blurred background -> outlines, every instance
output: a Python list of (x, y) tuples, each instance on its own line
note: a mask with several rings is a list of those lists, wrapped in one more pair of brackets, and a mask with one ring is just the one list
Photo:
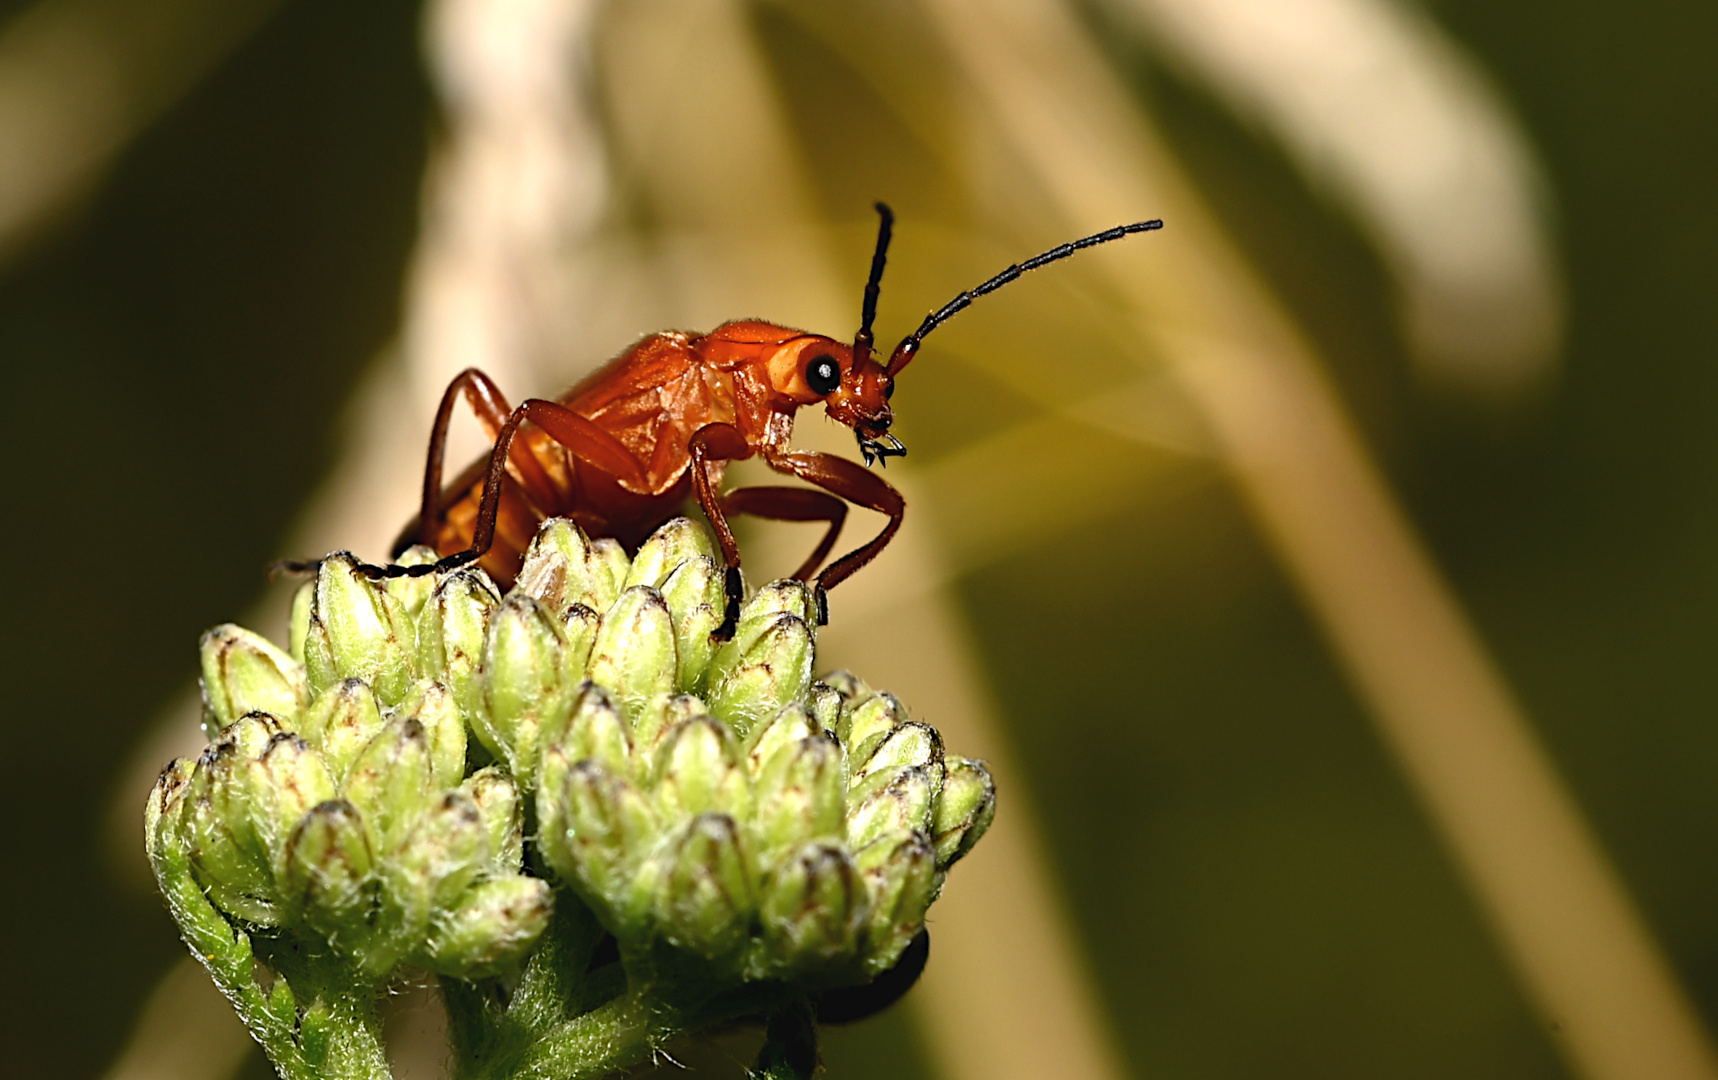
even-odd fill
[[(266, 1077), (268, 1067), (186, 961), (138, 850), (139, 808), (158, 767), (195, 747), (195, 637), (234, 618), (282, 636), (286, 587), (264, 579), (269, 560), (347, 547), (376, 558), (408, 515), (434, 401), (454, 371), (482, 365), (514, 396), (553, 395), (645, 333), (755, 316), (843, 337), (854, 330), (879, 197), (900, 215), (878, 325), (885, 340), (1011, 261), (1124, 220), (1164, 217), (1165, 231), (1085, 254), (985, 299), (932, 337), (895, 395), (909, 523), (883, 560), (835, 592), (820, 656), (896, 691), (958, 751), (995, 761), (1003, 785), (998, 823), (933, 910), (931, 970), (900, 1007), (826, 1037), (830, 1077), (1718, 1077), (1704, 1029), (1718, 1019), (1718, 664), (1718, 203), (1718, 10), (1695, 0), (1436, 0), (627, 0), (0, 0), (0, 340), (11, 562), (4, 629), (7, 872), (0, 893), (0, 1060), (18, 1077)], [(393, 1024), (402, 1075), (437, 1076), (436, 1009), (422, 992), (402, 994)], [(753, 581), (790, 570), (810, 535), (785, 527), (744, 538)], [(741, 1075), (742, 1033), (677, 1050), (696, 1072)], [(852, 456), (851, 439), (808, 410), (799, 441)]]

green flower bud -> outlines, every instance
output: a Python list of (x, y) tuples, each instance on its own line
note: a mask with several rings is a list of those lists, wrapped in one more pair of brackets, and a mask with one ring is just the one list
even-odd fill
[(278, 883), (284, 881), (286, 840), (312, 807), (334, 797), (335, 787), (319, 753), (305, 740), (296, 734), (284, 732), (275, 736), (263, 754), (245, 769), (246, 793), (252, 825), (261, 848), (268, 855)]
[(215, 745), (230, 743), (240, 760), (253, 760), (266, 751), (273, 739), (284, 730), (278, 718), (270, 713), (253, 712), (246, 714), (220, 732)]
[(677, 724), (665, 736), (657, 752), (653, 792), (660, 819), (671, 829), (688, 818), (709, 811), (721, 811), (745, 818), (750, 808), (750, 785), (739, 764), (740, 752), (730, 731), (711, 717), (701, 716)]
[(591, 542), (591, 552), (595, 563), (606, 568), (610, 584), (609, 591), (593, 598), (595, 602), (587, 604), (600, 612), (613, 605), (624, 589), (626, 580), (630, 572), (630, 559), (625, 549), (617, 540), (610, 538), (599, 538)]
[(381, 854), (391, 851), (405, 839), (435, 797), (430, 751), (422, 725), (414, 719), (405, 718), (387, 722), (358, 756), (341, 787), (341, 794), (357, 808), (369, 829), (374, 850)]
[(634, 894), (651, 898), (656, 932), (669, 945), (709, 960), (733, 956), (745, 944), (755, 905), (751, 874), (735, 820), (726, 814), (705, 813), (693, 818), (652, 862), (649, 872), (639, 874)]
[(197, 763), (193, 759), (179, 758), (170, 762), (158, 777), (145, 808), (145, 830), (146, 846), (158, 874), (162, 873), (165, 861), (189, 857), (189, 843), (184, 829), (185, 805)]
[(576, 700), (565, 729), (558, 740), (562, 747), (569, 763), (589, 759), (595, 760), (617, 776), (628, 777), (633, 768), (631, 739), (626, 722), (602, 687), (588, 681), (579, 686)]
[(874, 692), (871, 688), (850, 671), (838, 670), (822, 677), (821, 684), (827, 686), (838, 694), (843, 703), (857, 703)]
[(789, 614), (814, 627), (816, 621), (816, 606), (810, 584), (794, 579), (779, 579), (762, 587), (742, 605), (739, 620), (740, 626), (768, 624), (776, 615)]
[(742, 623), (733, 640), (720, 648), (713, 659), (708, 700), (710, 711), (744, 737), (760, 722), (788, 704), (801, 701), (810, 685), (813, 645), (809, 624), (798, 616), (784, 613), (771, 616), (766, 622)]
[(375, 862), (360, 813), (345, 800), (328, 800), (313, 807), (298, 824), (285, 845), (282, 891), (288, 906), (333, 940), (350, 940), (362, 933), (372, 898), (366, 889)]
[(420, 654), (423, 673), (448, 688), (467, 723), (477, 730), (482, 714), (482, 687), (480, 674), (489, 619), (499, 600), (486, 573), (467, 567), (444, 578), (419, 615)]
[(889, 969), (922, 926), (925, 912), (933, 898), (935, 882), (935, 853), (926, 835), (917, 832), (897, 831), (883, 834), (855, 853), (854, 860), (865, 882), (871, 903), (867, 929), (868, 945), (863, 966), (871, 976)]
[(533, 598), (516, 590), (493, 612), (485, 645), (483, 681), (485, 708), (479, 712), (478, 734), (495, 756), (506, 762), (515, 776), (533, 776), (545, 730), (555, 730), (565, 722), (574, 687), (564, 682), (565, 642), (558, 622)]
[(674, 693), (678, 667), (674, 634), (669, 609), (654, 588), (640, 587), (626, 590), (604, 616), (592, 652), (586, 677), (608, 690), (644, 746), (652, 741), (640, 725), (647, 712)]
[(783, 978), (834, 967), (857, 951), (859, 935), (869, 916), (868, 892), (851, 857), (841, 844), (815, 843), (806, 845), (778, 863), (762, 885), (759, 908), (762, 936), (760, 954), (754, 962), (759, 977)]
[(922, 723), (909, 721), (899, 725), (874, 742), (867, 740), (867, 745), (875, 746), (868, 754), (862, 746), (857, 756), (849, 756), (850, 787), (860, 789), (868, 778), (907, 768), (923, 768), (929, 773), (936, 788), (940, 788), (944, 771), (943, 759), (944, 754), (940, 736), (936, 730)]
[(489, 856), (488, 871), (495, 875), (516, 874), (521, 872), (523, 857), (523, 829), (522, 808), (518, 788), (507, 774), (494, 765), (480, 770), (465, 780), (458, 790), (473, 802), (482, 816), (486, 845)]
[[(403, 576), (384, 579), (382, 586), (384, 590), (395, 602), (404, 616), (415, 627), (423, 609), (437, 587), (436, 575), (427, 573), (420, 576)], [(419, 544), (409, 548), (393, 562), (399, 566), (417, 566), (432, 565), (439, 560), (439, 555), (433, 548)]]
[(468, 979), (496, 976), (520, 961), (547, 928), (553, 905), (548, 883), (536, 878), (510, 876), (480, 883), (470, 890), (457, 907), (437, 917), (422, 956), (426, 967), (441, 974)]
[(906, 710), (894, 696), (885, 692), (869, 694), (855, 702), (851, 700), (843, 712), (836, 731), (847, 752), (849, 770), (857, 770), (866, 763), (885, 737), (908, 719)]
[(466, 730), (451, 694), (440, 684), (425, 679), (414, 685), (394, 712), (394, 716), (416, 719), (422, 725), (429, 748), (433, 781), (437, 788), (451, 787), (459, 783), (465, 772), (467, 744)]
[[(566, 770), (564, 783), (555, 808), (541, 816), (544, 822), (554, 817), (563, 823), (557, 831), (542, 830), (543, 853), (562, 877), (578, 886), (582, 895), (615, 918), (627, 906), (628, 890), (637, 862), (655, 845), (659, 831), (653, 810), (639, 791), (592, 760), (578, 762)], [(610, 925), (617, 935), (637, 930), (629, 919), (627, 925)], [(539, 793), (540, 804), (548, 793)]]
[(410, 838), (398, 851), (387, 856), (391, 879), (410, 878), (413, 889), (426, 888), (433, 904), (438, 908), (451, 907), (486, 869), (489, 862), (487, 821), (477, 804), (463, 792), (455, 790), (442, 795), (420, 819)]
[(353, 763), (385, 724), (380, 708), (368, 684), (357, 678), (344, 680), (323, 692), (305, 712), (300, 725), (300, 734), (320, 749), (331, 776), (337, 784), (344, 781)]
[(843, 699), (840, 691), (825, 682), (818, 682), (813, 684), (809, 692), (810, 700), (809, 709), (819, 727), (834, 734), (840, 722)]
[(886, 785), (870, 786), (855, 792), (856, 805), (847, 818), (847, 840), (854, 849), (862, 848), (886, 832), (928, 832), (932, 824), (932, 814), (938, 786), (925, 768), (909, 767), (877, 776), (878, 780), (887, 780)]
[(401, 607), (378, 583), (364, 575), (353, 556), (342, 552), (325, 558), (320, 564), (304, 644), (304, 660), (311, 690), (318, 693), (344, 678), (364, 678), (384, 704), (397, 703), (416, 677), (416, 630)]
[(755, 807), (752, 834), (759, 847), (760, 862), (768, 862), (776, 852), (799, 847), (810, 841), (840, 841), (844, 831), (844, 786), (840, 749), (831, 736), (818, 733), (777, 751), (764, 765), (758, 777), (754, 798)]
[(658, 589), (688, 560), (703, 558), (713, 560), (717, 557), (716, 547), (707, 531), (683, 516), (668, 522), (655, 531), (640, 547), (631, 560), (630, 571), (625, 580), (625, 587), (647, 586)]
[(574, 604), (567, 609), (562, 621), (563, 632), (566, 640), (566, 647), (563, 674), (566, 685), (575, 686), (586, 679), (592, 652), (601, 624), (601, 616), (595, 611), (581, 604)]
[(956, 861), (968, 853), (987, 830), (995, 814), (995, 789), (993, 780), (983, 762), (956, 757), (946, 759), (946, 774), (932, 820), (931, 833), (936, 851), (937, 869), (945, 871)]
[(717, 645), (710, 637), (720, 625), (725, 611), (724, 569), (713, 557), (697, 556), (683, 562), (671, 572), (661, 585), (661, 592), (671, 614), (678, 657), (677, 685), (682, 691), (693, 692), (701, 691), (704, 678)]
[(516, 588), (538, 600), (554, 615), (561, 616), (571, 605), (580, 604), (598, 611), (606, 610), (619, 594), (619, 583), (626, 573), (624, 565), (617, 575), (607, 552), (598, 550), (579, 527), (567, 519), (548, 519), (541, 525), (528, 550), (516, 582)]
[(289, 618), (289, 653), (296, 662), (303, 665), (305, 656), (305, 645), (309, 632), (316, 591), (316, 582), (313, 578), (300, 585), (293, 595)]
[(223, 729), (249, 712), (267, 712), (289, 722), (296, 717), (309, 696), (302, 667), (286, 654), (258, 635), (228, 623), (206, 632), (200, 642), (205, 735), (214, 740)]
[(754, 777), (760, 773), (767, 762), (779, 752), (821, 732), (812, 716), (802, 705), (790, 705), (784, 707), (754, 730), (748, 739), (747, 765)]
[(278, 727), (269, 716), (252, 715), (234, 724), (198, 758), (184, 802), (184, 829), (193, 870), (212, 901), (225, 912), (259, 925), (274, 926), (280, 918), (271, 858), (256, 833), (243, 776), (255, 758), (257, 736), (278, 734)]

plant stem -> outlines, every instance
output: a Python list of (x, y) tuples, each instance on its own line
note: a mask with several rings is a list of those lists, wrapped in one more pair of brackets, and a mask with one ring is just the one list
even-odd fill
[(821, 1066), (815, 1021), (805, 1000), (799, 999), (782, 1006), (770, 1015), (765, 1041), (751, 1074), (754, 1080), (810, 1080)]

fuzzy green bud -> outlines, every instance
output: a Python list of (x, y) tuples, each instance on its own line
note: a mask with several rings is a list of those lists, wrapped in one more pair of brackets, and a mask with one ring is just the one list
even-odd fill
[(908, 719), (906, 710), (894, 696), (886, 693), (869, 693), (845, 707), (836, 728), (837, 734), (846, 749), (849, 769), (856, 772), (867, 762), (886, 736)]
[(808, 710), (799, 705), (788, 705), (753, 730), (748, 740), (747, 765), (754, 776), (761, 772), (765, 764), (779, 752), (798, 743), (802, 740), (823, 733)]
[(246, 793), (252, 824), (261, 847), (267, 854), (278, 881), (284, 881), (286, 840), (312, 807), (334, 797), (335, 788), (320, 755), (306, 740), (294, 733), (284, 732), (274, 736), (266, 750), (245, 769)]
[(185, 803), (196, 765), (194, 759), (176, 758), (169, 763), (158, 776), (145, 809), (145, 835), (151, 854), (163, 846), (184, 847), (184, 837), (182, 828)]
[(628, 882), (639, 860), (652, 849), (659, 834), (655, 813), (643, 795), (634, 787), (593, 760), (584, 760), (568, 766), (558, 793), (545, 789), (539, 792), (542, 851), (563, 878), (578, 885), (582, 895), (616, 914), (626, 906)]
[(320, 748), (331, 776), (338, 783), (344, 780), (358, 756), (382, 728), (385, 722), (378, 703), (368, 684), (360, 679), (352, 678), (344, 680), (325, 690), (305, 712), (299, 727), (300, 734)]
[(549, 519), (542, 524), (528, 549), (516, 583), (518, 589), (540, 601), (551, 612), (558, 617), (576, 603), (599, 611), (606, 610), (620, 593), (619, 585), (625, 574), (624, 567), (617, 573), (606, 551), (599, 550), (577, 525), (565, 519)]
[(394, 712), (395, 717), (416, 719), (423, 728), (429, 749), (433, 782), (438, 789), (457, 785), (465, 772), (467, 743), (465, 726), (450, 692), (440, 684), (429, 680), (422, 680), (411, 688)]
[(809, 623), (795, 614), (779, 613), (762, 620), (742, 621), (734, 639), (718, 650), (711, 664), (721, 673), (713, 677), (708, 692), (709, 709), (744, 738), (756, 725), (786, 705), (802, 700), (810, 684), (813, 644)]
[(742, 607), (739, 620), (741, 626), (767, 624), (777, 615), (788, 614), (809, 625), (815, 625), (817, 610), (811, 585), (795, 579), (779, 579), (760, 588)]
[(206, 748), (196, 764), (184, 802), (184, 827), (193, 871), (213, 902), (224, 911), (259, 925), (275, 925), (280, 918), (271, 857), (257, 836), (244, 776), (262, 748), (255, 743), (259, 734), (269, 739), (280, 731), (271, 718), (253, 714), (228, 728), (220, 740)]
[(754, 795), (755, 807), (752, 832), (760, 849), (759, 858), (766, 861), (779, 851), (800, 846), (810, 841), (840, 841), (844, 831), (844, 790), (840, 750), (834, 739), (819, 732), (777, 751), (765, 764), (759, 774)]
[(654, 860), (649, 872), (639, 874), (634, 895), (650, 897), (657, 934), (670, 945), (711, 961), (734, 955), (745, 942), (755, 903), (752, 879), (736, 822), (726, 814), (705, 813), (693, 818)]
[(419, 650), (423, 672), (449, 689), (467, 724), (479, 729), (482, 712), (482, 685), (480, 674), (489, 619), (500, 602), (487, 575), (477, 568), (465, 568), (446, 577), (436, 588), (419, 616)]
[(968, 853), (987, 830), (995, 814), (995, 789), (994, 782), (983, 762), (950, 756), (946, 761), (946, 774), (933, 817), (931, 829), (938, 869), (945, 871), (956, 861)]
[(657, 767), (653, 790), (660, 818), (670, 828), (699, 813), (717, 810), (744, 817), (750, 806), (750, 784), (739, 763), (740, 751), (729, 729), (706, 715), (676, 724), (664, 737), (656, 756)]
[(824, 680), (813, 684), (809, 693), (810, 699), (809, 710), (818, 726), (834, 735), (839, 724), (844, 700), (839, 691)]
[(855, 862), (867, 886), (870, 899), (867, 933), (869, 945), (864, 967), (875, 975), (892, 967), (902, 951), (921, 928), (935, 887), (935, 852), (925, 834), (909, 831), (894, 831), (883, 834), (855, 853)]
[(394, 874), (411, 878), (413, 889), (426, 888), (436, 907), (445, 907), (456, 901), (487, 867), (489, 860), (487, 821), (477, 804), (462, 791), (451, 791), (441, 796), (422, 816), (407, 843), (389, 858)]
[(627, 588), (642, 586), (661, 589), (666, 581), (688, 560), (702, 558), (714, 560), (718, 552), (708, 532), (685, 517), (673, 519), (656, 530), (640, 547), (632, 558), (625, 584)]
[(559, 624), (542, 605), (528, 595), (515, 591), (493, 612), (485, 645), (483, 681), (485, 707), (480, 713), (478, 731), (486, 746), (518, 776), (533, 776), (545, 730), (554, 730), (564, 723), (574, 689), (564, 681), (565, 643)]
[(576, 699), (567, 724), (558, 741), (569, 761), (594, 760), (616, 775), (629, 778), (633, 770), (632, 742), (626, 721), (603, 688), (587, 681), (579, 686)]
[(878, 777), (888, 782), (863, 793), (847, 819), (847, 840), (856, 849), (862, 848), (886, 832), (918, 831), (927, 833), (932, 823), (932, 814), (938, 787), (925, 768), (909, 766)]
[[(409, 575), (383, 579), (382, 588), (395, 601), (404, 617), (415, 626), (423, 609), (436, 588), (436, 576), (428, 573), (414, 576)], [(395, 565), (407, 567), (432, 565), (439, 560), (439, 555), (433, 548), (419, 544), (409, 548), (395, 561)]]
[(289, 722), (296, 717), (309, 696), (303, 668), (285, 653), (258, 635), (228, 623), (204, 633), (200, 643), (205, 734), (212, 739), (223, 729), (249, 712), (267, 712)]
[(868, 778), (880, 777), (900, 769), (921, 768), (927, 771), (936, 787), (940, 788), (944, 770), (943, 761), (944, 753), (939, 732), (927, 725), (912, 720), (896, 727), (877, 740), (869, 755), (862, 752), (862, 759), (849, 758), (850, 785), (856, 789), (862, 788)]
[(575, 686), (586, 678), (592, 653), (602, 620), (601, 616), (594, 610), (581, 604), (574, 604), (567, 609), (562, 619), (563, 634), (566, 642), (563, 667), (563, 678), (567, 686)]
[(713, 558), (700, 555), (687, 559), (671, 572), (661, 585), (661, 593), (671, 613), (678, 658), (677, 686), (684, 692), (702, 691), (705, 674), (718, 645), (710, 637), (720, 625), (725, 611), (724, 568)]
[(389, 852), (405, 839), (435, 797), (430, 750), (422, 725), (414, 719), (405, 718), (387, 722), (358, 756), (341, 787), (341, 794), (357, 808), (370, 830), (374, 848), (380, 853)]
[(644, 746), (655, 740), (646, 719), (674, 692), (678, 667), (671, 613), (656, 589), (642, 586), (626, 590), (604, 616), (593, 647), (586, 677), (607, 689)]
[(385, 705), (397, 703), (416, 677), (416, 629), (398, 602), (361, 570), (355, 558), (342, 551), (323, 560), (319, 566), (303, 649), (310, 689), (316, 694), (344, 678), (364, 678)]
[(770, 977), (786, 977), (835, 965), (854, 952), (859, 934), (869, 915), (869, 894), (847, 849), (840, 844), (814, 843), (806, 845), (778, 863), (762, 887), (759, 906), (762, 934), (761, 965)]
[(334, 939), (350, 938), (362, 931), (369, 902), (364, 886), (373, 871), (374, 857), (359, 811), (344, 800), (329, 800), (312, 807), (291, 834), (285, 847), (283, 891), (289, 909), (302, 913), (310, 923)]
[(517, 787), (508, 775), (494, 765), (477, 771), (459, 787), (459, 791), (472, 801), (482, 817), (489, 860), (488, 869), (491, 874), (516, 874), (520, 872), (523, 859), (523, 824), (521, 800)]
[(459, 905), (438, 917), (422, 955), (426, 967), (439, 973), (469, 979), (494, 976), (520, 961), (547, 927), (554, 906), (548, 883), (536, 878), (510, 876), (479, 883), (468, 891)]

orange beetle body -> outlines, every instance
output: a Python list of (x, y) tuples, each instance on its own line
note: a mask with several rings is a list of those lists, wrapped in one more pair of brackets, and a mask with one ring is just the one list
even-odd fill
[[(890, 431), (893, 380), (917, 352), (924, 336), (979, 297), (1041, 266), (1088, 247), (1161, 227), (1160, 220), (1124, 225), (1062, 245), (1007, 269), (933, 312), (880, 363), (873, 354), (873, 323), (894, 215), (879, 202), (880, 228), (862, 303), (861, 327), (850, 344), (760, 321), (732, 321), (707, 334), (669, 332), (650, 335), (556, 400), (531, 399), (512, 409), (498, 386), (476, 368), (460, 373), (444, 393), (431, 435), (419, 516), (402, 534), (396, 553), (415, 542), (429, 545), (444, 557), (433, 564), (368, 568), (375, 576), (416, 576), (476, 562), (503, 586), (512, 583), (539, 523), (551, 516), (571, 517), (592, 537), (612, 537), (633, 549), (693, 497), (713, 527), (725, 565), (726, 613), (716, 637), (731, 636), (741, 601), (740, 554), (727, 519), (732, 514), (826, 524), (825, 535), (794, 576), (814, 583), (820, 621), (826, 618), (826, 592), (875, 558), (899, 530), (906, 504), (898, 492), (866, 467), (834, 455), (789, 448), (796, 410), (821, 402), (830, 417), (854, 430), (865, 466), (906, 452)], [(495, 442), (492, 451), (444, 489), (441, 475), (448, 425), (458, 401), (466, 400)], [(823, 566), (841, 531), (849, 503), (887, 515), (887, 524), (871, 541)], [(720, 490), (725, 463), (757, 455), (773, 470), (811, 484)]]
[[(503, 586), (510, 584), (542, 519), (552, 516), (570, 517), (591, 536), (613, 537), (631, 549), (683, 508), (692, 492), (693, 437), (712, 422), (733, 426), (749, 446), (770, 455), (787, 451), (797, 408), (823, 400), (838, 411), (843, 404), (817, 394), (804, 383), (804, 359), (811, 351), (831, 357), (844, 371), (854, 370), (850, 345), (757, 320), (727, 323), (707, 335), (673, 331), (649, 335), (561, 396), (557, 403), (601, 428), (641, 467), (604, 468), (602, 460), (573, 451), (536, 425), (524, 426), (514, 438), (501, 491), (494, 538), (478, 563)], [(445, 556), (469, 549), (476, 529), (487, 463), (480, 459), (441, 494), (428, 531), (417, 519), (401, 535), (401, 545), (423, 541)], [(862, 402), (880, 433), (890, 425), (889, 410), (881, 390), (882, 367), (873, 361), (853, 380), (855, 406)], [(715, 459), (708, 466), (712, 483), (720, 484), (725, 460)], [(502, 430), (491, 422), (488, 436), (494, 440)]]

